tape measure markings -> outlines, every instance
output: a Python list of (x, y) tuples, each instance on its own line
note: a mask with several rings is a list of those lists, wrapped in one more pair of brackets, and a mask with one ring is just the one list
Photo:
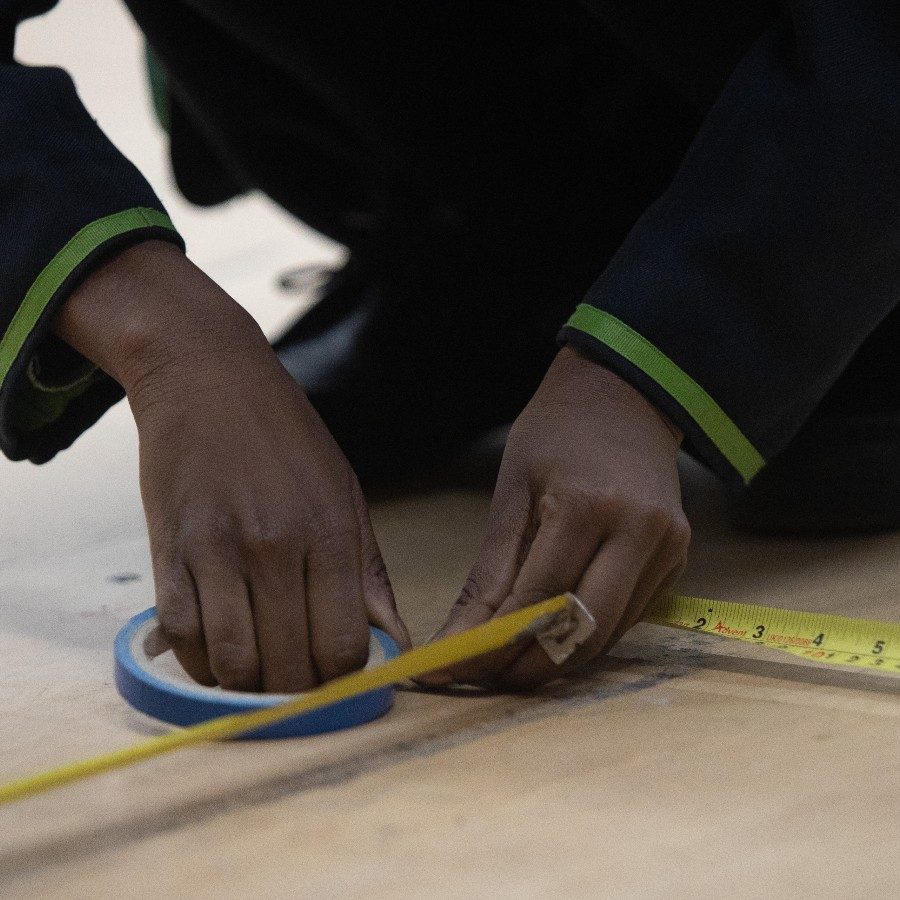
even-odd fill
[(765, 606), (678, 595), (669, 595), (661, 598), (644, 614), (643, 621), (660, 625), (707, 633), (768, 647), (820, 662), (889, 671), (900, 671), (900, 624), (853, 618), (834, 614), (805, 612)]

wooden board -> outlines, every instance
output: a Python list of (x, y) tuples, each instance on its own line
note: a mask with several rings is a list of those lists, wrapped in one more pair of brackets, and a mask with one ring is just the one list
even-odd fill
[[(15, 897), (321, 896), (328, 897), (514, 896), (661, 897), (896, 895), (900, 845), (897, 682), (859, 672), (814, 668), (800, 660), (701, 636), (642, 627), (629, 634), (606, 665), (588, 678), (529, 697), (458, 698), (406, 693), (388, 718), (351, 733), (276, 744), (232, 744), (186, 752), (0, 811), (0, 895)], [(111, 643), (126, 618), (153, 602), (136, 478), (136, 436), (122, 405), (51, 465), (38, 468), (0, 462), (0, 699), (0, 775), (8, 777), (126, 744), (159, 730), (123, 705), (112, 684)], [(213, 210), (191, 208), (171, 186), (163, 139), (145, 102), (141, 37), (118, 0), (65, 3), (19, 30), (15, 53), (24, 63), (62, 65), (73, 73), (80, 95), (111, 138), (146, 173), (187, 240), (193, 258), (274, 333), (298, 313), (297, 301), (276, 294), (273, 275), (286, 267), (339, 258), (341, 252), (254, 195)], [(691, 468), (687, 486), (696, 539), (684, 590), (731, 599), (900, 620), (900, 535), (820, 542), (762, 540), (732, 535), (722, 525), (721, 495)], [(441, 621), (474, 557), (488, 502), (484, 490), (446, 489), (380, 503), (375, 522), (404, 613), (421, 640)]]
[[(528, 696), (453, 697), (403, 692), (388, 718), (351, 732), (295, 741), (211, 746), (153, 762), (0, 811), (0, 885), (15, 896), (219, 896), (223, 893), (362, 897), (562, 894), (581, 896), (807, 896), (825, 890), (859, 893), (895, 889), (900, 852), (899, 681), (861, 672), (815, 667), (795, 658), (704, 636), (641, 625), (590, 676)], [(26, 567), (3, 589), (16, 591), (23, 620), (9, 613), (0, 624), (4, 664), (0, 689), (8, 705), (0, 726), (3, 774), (12, 775), (156, 734), (158, 726), (126, 708), (110, 683), (110, 641), (125, 619), (151, 600), (143, 542), (131, 540), (64, 556), (39, 571)], [(720, 524), (719, 495), (696, 472), (689, 502), (697, 529), (692, 565), (681, 586), (690, 592), (897, 620), (900, 535), (822, 542), (765, 540), (732, 535)], [(437, 625), (474, 556), (488, 499), (481, 491), (452, 490), (382, 502), (375, 510), (377, 527), (403, 610), (419, 640)], [(141, 580), (109, 581), (127, 571)]]

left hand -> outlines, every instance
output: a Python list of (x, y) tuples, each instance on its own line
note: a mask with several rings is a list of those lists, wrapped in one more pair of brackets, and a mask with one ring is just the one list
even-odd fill
[(519, 689), (537, 685), (597, 656), (638, 620), (649, 602), (678, 576), (683, 568), (691, 531), (682, 508), (676, 458), (681, 435), (639, 392), (608, 370), (568, 346), (559, 352), (536, 394), (514, 424), (506, 448), (490, 512), (486, 539), (460, 596), (437, 637), (456, 633), (537, 601), (568, 591), (574, 592), (597, 619), (597, 631), (561, 670), (536, 643), (508, 648), (422, 679), (425, 684), (438, 685), (450, 682), (489, 683)]

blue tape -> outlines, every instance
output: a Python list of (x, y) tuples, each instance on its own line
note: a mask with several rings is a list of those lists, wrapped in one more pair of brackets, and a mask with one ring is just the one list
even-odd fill
[[(115, 639), (115, 683), (120, 694), (132, 707), (152, 717), (175, 725), (186, 726), (229, 714), (269, 707), (287, 699), (287, 695), (261, 694), (208, 688), (182, 679), (168, 678), (152, 669), (152, 658), (145, 649), (146, 638), (157, 626), (155, 609), (151, 608), (133, 617), (121, 630)], [(341, 730), (369, 722), (387, 713), (394, 703), (394, 688), (389, 686), (337, 702), (327, 707), (299, 715), (242, 736), (249, 739), (296, 737)], [(372, 628), (371, 661), (392, 659), (399, 654), (399, 649), (391, 637), (379, 629)]]

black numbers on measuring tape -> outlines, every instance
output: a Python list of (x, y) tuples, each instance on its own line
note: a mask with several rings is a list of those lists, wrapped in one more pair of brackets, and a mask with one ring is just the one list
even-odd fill
[(753, 631), (752, 636), (755, 639), (761, 639), (765, 631), (765, 626), (761, 624), (756, 626), (755, 630)]
[(872, 653), (874, 654), (878, 654), (882, 653), (884, 648), (885, 642), (884, 640), (877, 640), (873, 646)]
[(707, 624), (707, 619), (700, 617), (692, 628), (701, 629)]
[(856, 662), (860, 660), (860, 656), (856, 655), (850, 655), (845, 661), (845, 662), (850, 663)]
[(824, 633), (819, 633), (816, 638), (811, 641), (814, 646), (820, 646), (823, 642), (825, 637)]

